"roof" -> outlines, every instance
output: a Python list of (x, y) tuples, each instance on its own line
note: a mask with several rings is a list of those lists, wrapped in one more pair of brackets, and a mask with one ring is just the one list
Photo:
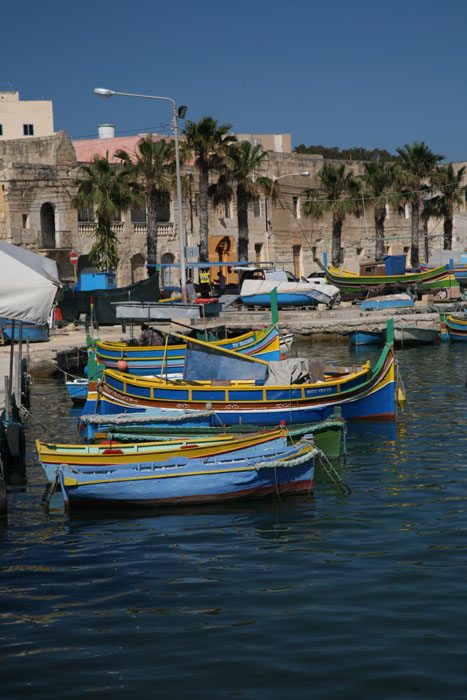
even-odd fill
[[(83, 163), (91, 162), (96, 155), (104, 158), (107, 152), (109, 155), (109, 161), (114, 163), (121, 162), (119, 159), (114, 157), (115, 152), (122, 149), (128, 152), (130, 156), (135, 154), (138, 142), (148, 134), (142, 133), (137, 135), (121, 137), (88, 139), (72, 140), (72, 144), (75, 150), (77, 161)], [(155, 141), (172, 138), (171, 137), (152, 134)]]

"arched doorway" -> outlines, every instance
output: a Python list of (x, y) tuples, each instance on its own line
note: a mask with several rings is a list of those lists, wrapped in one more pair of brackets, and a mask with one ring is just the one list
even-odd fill
[(41, 208), (40, 216), (41, 218), (41, 226), (42, 248), (45, 249), (51, 249), (56, 247), (55, 239), (55, 211), (53, 205), (49, 203), (44, 203)]
[(142, 280), (146, 278), (145, 259), (143, 255), (139, 254), (135, 254), (131, 260), (131, 270), (132, 284)]

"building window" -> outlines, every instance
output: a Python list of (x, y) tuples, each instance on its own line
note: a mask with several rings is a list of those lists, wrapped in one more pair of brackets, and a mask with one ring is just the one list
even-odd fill
[(146, 208), (144, 207), (140, 207), (142, 208), (137, 208), (131, 209), (131, 222), (134, 223), (146, 223), (147, 220), (146, 215)]
[(254, 217), (258, 219), (261, 215), (260, 197), (255, 197), (253, 201), (253, 209)]
[(361, 247), (357, 247), (356, 250), (356, 254), (357, 256), (361, 256), (362, 254), (363, 249)]
[(34, 134), (34, 125), (32, 124), (23, 124), (23, 135), (28, 136), (33, 136)]
[(199, 215), (199, 194), (197, 191), (194, 196), (194, 214), (197, 218)]
[(405, 204), (404, 209), (404, 215), (405, 219), (409, 219), (410, 215), (410, 209), (409, 204)]
[(28, 229), (29, 227), (29, 215), (27, 214), (23, 214), (22, 217), (22, 225), (23, 229)]
[(4, 125), (0, 124), (0, 136), (3, 136), (3, 126)]
[(300, 198), (297, 196), (293, 196), (292, 201), (292, 205), (293, 217), (298, 219), (299, 217), (300, 219)]
[(92, 206), (84, 206), (78, 209), (78, 222), (89, 223), (94, 221), (94, 212)]
[(261, 262), (262, 260), (262, 254), (263, 244), (259, 243), (255, 243), (254, 247), (255, 249), (255, 254), (256, 262)]

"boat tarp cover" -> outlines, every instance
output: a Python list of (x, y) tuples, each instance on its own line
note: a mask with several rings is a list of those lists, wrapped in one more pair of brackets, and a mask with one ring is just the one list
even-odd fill
[(385, 268), (386, 275), (396, 275), (405, 274), (406, 270), (406, 254), (402, 255), (387, 255), (383, 256)]
[(256, 362), (247, 356), (238, 354), (233, 352), (227, 353), (220, 348), (211, 345), (188, 342), (185, 354), (184, 373), (184, 380), (188, 381), (195, 380), (251, 380), (266, 381), (269, 364)]
[(268, 364), (268, 377), (266, 383), (268, 385), (274, 385), (281, 386), (301, 383), (309, 379), (309, 360), (301, 358), (291, 358), (286, 360), (276, 361), (270, 361)]
[(121, 319), (117, 319), (116, 312), (116, 303), (129, 301), (142, 302), (158, 302), (159, 296), (158, 275), (155, 274), (146, 279), (126, 287), (113, 289), (85, 291), (63, 290), (60, 297), (59, 306), (64, 320), (70, 322), (78, 320), (81, 314), (91, 314), (91, 297), (93, 298), (94, 310), (94, 316), (99, 324), (108, 325), (115, 325), (121, 323)]
[(13, 320), (26, 321), (37, 324), (46, 324), (57, 292), (60, 286), (58, 270), (56, 262), (36, 253), (8, 243), (0, 240), (0, 316)]

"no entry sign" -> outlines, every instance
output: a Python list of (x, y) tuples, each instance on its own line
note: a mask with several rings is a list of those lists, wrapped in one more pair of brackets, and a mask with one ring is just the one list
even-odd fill
[(74, 251), (72, 251), (70, 255), (70, 261), (72, 265), (77, 265), (78, 259), (78, 254)]

